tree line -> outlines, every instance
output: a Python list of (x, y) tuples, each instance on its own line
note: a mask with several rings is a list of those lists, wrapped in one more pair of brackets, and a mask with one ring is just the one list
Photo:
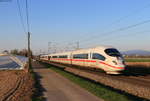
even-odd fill
[[(2, 51), (5, 53), (14, 55), (18, 55), (27, 57), (28, 55), (28, 50), (26, 49), (20, 49), (22, 50), (16, 49), (15, 49), (8, 51), (9, 50)], [(32, 50), (31, 52), (31, 57), (32, 55)]]

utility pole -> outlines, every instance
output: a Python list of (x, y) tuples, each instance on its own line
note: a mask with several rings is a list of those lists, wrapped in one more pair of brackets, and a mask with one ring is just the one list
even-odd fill
[(26, 0), (26, 16), (27, 26), (27, 30), (28, 34), (27, 32), (28, 40), (28, 67), (30, 70), (31, 66), (31, 55), (30, 42), (30, 34), (31, 36), (30, 31), (30, 27), (29, 20), (29, 16), (28, 7), (29, 9), (28, 4), (28, 0)]
[(28, 32), (28, 63), (29, 61), (28, 65), (29, 69), (31, 66), (31, 56), (30, 43), (30, 32)]

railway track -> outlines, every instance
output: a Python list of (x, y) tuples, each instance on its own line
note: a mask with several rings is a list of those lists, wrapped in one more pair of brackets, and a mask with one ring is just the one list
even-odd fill
[(67, 71), (79, 76), (90, 79), (103, 84), (107, 86), (113, 87), (113, 88), (121, 90), (131, 94), (137, 96), (148, 99), (149, 101), (150, 99), (150, 73), (148, 76), (148, 74), (144, 76), (139, 74), (137, 75), (130, 74), (114, 75), (109, 75), (103, 72), (100, 72), (100, 70), (85, 69), (85, 68), (74, 67), (70, 68), (72, 66), (62, 65), (64, 64), (49, 63), (52, 65), (62, 68)]
[[(100, 70), (95, 70), (91, 69), (81, 68), (77, 67), (79, 68), (73, 67), (74, 69), (78, 69), (84, 71), (94, 74), (101, 76), (104, 76), (112, 79), (116, 79), (126, 82), (137, 84), (150, 87), (149, 83), (150, 85), (150, 73), (149, 75), (145, 75), (145, 76), (138, 74), (140, 75), (135, 75), (131, 74), (133, 75), (128, 74), (114, 75), (109, 75), (105, 73)], [(66, 65), (61, 65), (64, 66)], [(67, 66), (66, 68), (68, 68)]]
[(148, 76), (133, 76), (119, 75), (108, 75), (103, 73), (92, 71), (87, 71), (87, 72), (101, 76), (103, 76), (107, 77), (111, 79), (115, 79), (121, 81), (130, 83), (138, 85), (145, 87), (149, 87), (150, 89), (150, 75)]

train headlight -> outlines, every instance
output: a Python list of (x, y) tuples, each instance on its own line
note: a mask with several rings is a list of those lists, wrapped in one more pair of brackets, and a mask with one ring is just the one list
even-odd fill
[(117, 62), (115, 61), (111, 61), (116, 65), (117, 65)]

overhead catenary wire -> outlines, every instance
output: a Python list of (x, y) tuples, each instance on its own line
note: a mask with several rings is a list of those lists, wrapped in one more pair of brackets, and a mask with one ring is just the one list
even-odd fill
[(128, 18), (129, 17), (133, 15), (135, 15), (135, 13), (138, 13), (149, 7), (150, 7), (150, 3), (147, 4), (140, 8), (136, 9), (132, 11), (128, 14), (124, 16), (121, 17), (115, 21), (110, 24), (109, 25), (109, 26), (119, 23), (123, 20)]
[[(113, 27), (111, 26), (119, 23), (125, 19), (126, 19), (131, 16), (136, 14), (137, 13), (141, 12), (145, 9), (149, 7), (150, 7), (150, 3), (147, 3), (147, 4), (134, 10), (133, 10), (128, 14), (119, 18), (108, 25), (105, 27), (111, 28), (109, 27)], [(118, 28), (118, 29), (107, 32), (103, 32), (102, 35), (104, 34), (106, 36), (105, 34), (107, 34), (107, 36), (114, 34), (116, 32), (124, 31), (130, 29), (130, 28), (134, 28), (134, 27), (150, 22), (148, 21), (150, 20), (146, 21), (135, 24), (120, 28)], [(86, 39), (83, 39), (79, 40), (79, 39), (77, 40), (81, 43), (79, 44), (84, 44), (81, 42), (91, 41), (96, 39), (100, 37), (104, 37), (105, 36), (96, 35), (92, 36), (94, 35), (90, 36), (90, 37)], [(64, 41), (61, 43), (68, 43), (68, 41)], [(76, 44), (76, 43), (77, 42), (73, 43)]]
[(27, 27), (28, 32), (30, 32), (30, 28), (29, 19), (29, 11), (28, 0), (26, 0), (26, 15)]
[(22, 12), (21, 13), (21, 8), (19, 0), (17, 0), (18, 13), (20, 18), (20, 20), (24, 33), (27, 33), (23, 19)]
[[(125, 27), (119, 28), (115, 30), (107, 32), (103, 32), (102, 34), (105, 34), (102, 36), (97, 34), (97, 35), (88, 36), (90, 37), (88, 38), (83, 37), (85, 38), (80, 40), (78, 39), (81, 45), (82, 44), (85, 42), (94, 40), (100, 37), (105, 37), (105, 36), (106, 33), (108, 37), (110, 35), (108, 34), (113, 35), (115, 32), (124, 31), (128, 29), (133, 28), (140, 25), (147, 23), (147, 21), (145, 21), (143, 22), (131, 25)], [(105, 26), (108, 28), (109, 28), (113, 26), (114, 25), (119, 23), (125, 19), (129, 18), (129, 17), (134, 15), (138, 13), (143, 11), (145, 9), (149, 7), (150, 7), (150, 3), (145, 3), (147, 4), (143, 6), (131, 11), (130, 13), (126, 15), (119, 18), (108, 25)], [(67, 42), (66, 40), (65, 42)]]
[[(27, 37), (28, 41), (27, 40), (28, 44), (27, 46), (28, 48), (28, 66), (30, 69), (31, 63), (31, 56), (30, 43), (30, 28), (29, 17), (29, 13), (28, 9), (29, 11), (28, 0), (25, 1), (25, 5), (26, 9), (25, 8), (26, 12), (26, 24), (24, 24), (23, 17), (21, 12), (21, 8), (20, 5), (19, 0), (17, 0), (18, 9), (21, 23), (24, 31), (27, 35), (28, 39)], [(26, 25), (27, 30), (26, 32), (25, 26)]]
[[(105, 37), (108, 37), (108, 35), (112, 35), (114, 33), (124, 31), (129, 29), (134, 28), (138, 26), (143, 25), (147, 23), (150, 23), (150, 19), (146, 20), (145, 20), (135, 24), (130, 25), (116, 29), (112, 31), (108, 32), (102, 33)], [(87, 42), (93, 40), (94, 40), (101, 37), (102, 36), (92, 36), (92, 37), (86, 40), (78, 41), (79, 42), (81, 43), (79, 44), (83, 44), (83, 42)], [(106, 41), (106, 40), (105, 39), (105, 41)]]
[[(110, 38), (111, 37), (106, 37), (103, 39), (101, 39), (101, 43), (102, 41), (101, 45), (103, 42), (106, 42), (114, 40), (122, 38), (127, 38), (125, 37), (131, 35), (131, 34), (135, 36), (136, 35), (150, 32), (150, 30), (146, 30), (144, 31), (140, 31), (132, 33), (128, 33), (122, 34), (118, 36), (113, 36), (113, 39), (112, 37)], [(92, 42), (83, 43), (82, 45), (86, 46), (87, 45), (91, 44), (92, 43), (96, 43), (92, 41)], [(116, 37), (117, 37), (117, 38), (116, 39)], [(111, 39), (112, 40), (110, 40), (110, 39)]]
[(26, 18), (26, 23), (25, 25), (23, 17), (22, 13), (23, 15), (21, 8), (19, 0), (17, 0), (18, 11), (20, 19), (21, 24), (23, 29), (25, 33), (30, 32), (30, 28), (29, 17), (29, 11), (28, 0), (25, 1), (25, 5), (26, 9), (25, 7), (26, 14), (25, 12)]
[[(138, 23), (130, 25), (116, 29), (112, 31), (103, 33), (100, 35), (106, 35), (104, 36), (110, 35), (117, 32), (124, 31), (129, 29), (134, 28), (141, 25), (148, 23), (150, 23), (150, 19), (148, 20), (142, 21)], [(84, 40), (79, 41), (81, 42), (85, 42), (97, 39), (98, 38), (102, 36), (99, 36), (95, 35), (97, 36), (93, 36), (88, 39)]]
[[(150, 7), (150, 3), (147, 3), (147, 4), (139, 8), (132, 11), (128, 14), (122, 17), (121, 17), (115, 21), (106, 26), (108, 28), (113, 27), (111, 26), (119, 23), (123, 20), (128, 18), (129, 17), (133, 15), (135, 15), (135, 13), (138, 13), (149, 7)], [(93, 35), (95, 36), (91, 36), (88, 38), (80, 40), (80, 42), (90, 41), (92, 38), (99, 37), (99, 35)], [(120, 29), (120, 31), (122, 30), (124, 29)], [(101, 37), (103, 37), (102, 35)], [(111, 32), (111, 31), (110, 30), (110, 32)], [(105, 32), (104, 31), (104, 33), (105, 33)], [(106, 31), (106, 33), (107, 33), (107, 32)]]

